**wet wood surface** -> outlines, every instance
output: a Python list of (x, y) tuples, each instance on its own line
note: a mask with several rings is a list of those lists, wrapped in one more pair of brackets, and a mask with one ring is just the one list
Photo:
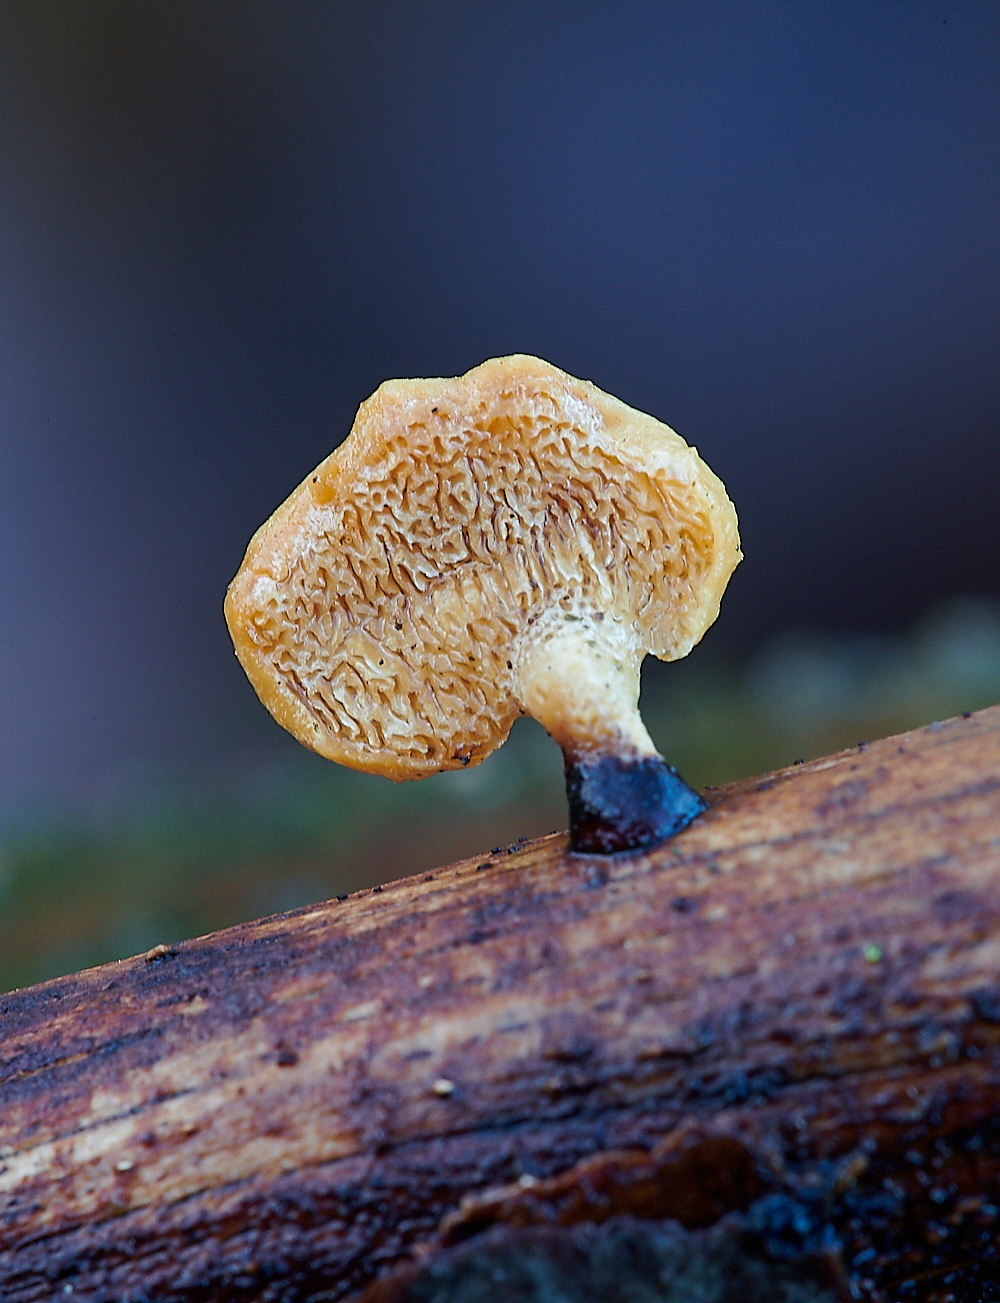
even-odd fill
[(843, 1251), (858, 1297), (975, 1300), (999, 1280), (1000, 1206), (1000, 707), (712, 792), (710, 810), (667, 846), (629, 857), (572, 856), (558, 835), (0, 997), (0, 1296), (5, 1300), (346, 1300), (420, 1250), (465, 1240), (495, 1223), (598, 1221), (622, 1210), (703, 1227), (734, 1208), (790, 1206)]

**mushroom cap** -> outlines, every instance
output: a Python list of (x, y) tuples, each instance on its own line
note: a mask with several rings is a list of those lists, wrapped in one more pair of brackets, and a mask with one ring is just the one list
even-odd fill
[(722, 483), (684, 440), (666, 425), (536, 357), (517, 355), (489, 360), (457, 378), (388, 380), (361, 406), (349, 437), (315, 469), (254, 536), (226, 596), (226, 616), (237, 655), (264, 705), (299, 741), (332, 760), (399, 780), (479, 762), (506, 738), (521, 709), (512, 689), (518, 648), (525, 636), (562, 618), (609, 623), (601, 631), (667, 661), (685, 656), (716, 618), (723, 591), (740, 557), (736, 515)]

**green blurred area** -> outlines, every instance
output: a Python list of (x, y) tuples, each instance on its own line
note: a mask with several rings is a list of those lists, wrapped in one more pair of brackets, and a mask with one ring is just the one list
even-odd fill
[[(98, 809), (24, 817), (0, 833), (0, 990), (22, 985), (238, 922), (369, 886), (566, 826), (560, 751), (535, 723), (522, 719), (506, 744), (481, 766), (403, 785), (339, 768), (301, 750), (286, 750), (282, 757), (135, 785)], [(681, 664), (646, 663), (641, 707), (650, 732), (666, 756), (694, 786), (716, 785), (1000, 701), (1000, 604), (971, 599), (938, 612), (906, 637), (835, 639), (802, 633), (775, 641), (742, 668), (719, 662), (705, 646)]]

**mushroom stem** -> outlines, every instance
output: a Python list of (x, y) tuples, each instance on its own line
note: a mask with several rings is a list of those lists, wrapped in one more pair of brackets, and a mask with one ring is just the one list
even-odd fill
[(703, 798), (686, 784), (655, 748), (638, 711), (639, 673), (643, 654), (629, 628), (596, 614), (570, 614), (561, 609), (536, 624), (523, 639), (515, 663), (515, 694), (522, 709), (540, 722), (563, 750), (570, 819), (570, 849), (583, 853), (607, 853), (653, 846), (678, 832), (707, 806)]

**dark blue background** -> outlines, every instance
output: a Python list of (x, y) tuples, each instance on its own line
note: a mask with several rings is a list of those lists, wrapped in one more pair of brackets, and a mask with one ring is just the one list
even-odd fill
[(357, 404), (386, 376), (459, 373), (492, 354), (533, 351), (672, 423), (724, 478), (740, 513), (746, 556), (707, 644), (738, 657), (787, 627), (896, 630), (955, 593), (1000, 593), (1000, 202), (1000, 7), (992, 0), (952, 3), (495, 3), (52, 3), (0, 3), (0, 808), (42, 792), (58, 798), (113, 766), (218, 755), (271, 740), (274, 731), (234, 662), (220, 612), (223, 593), (252, 531), (349, 428)]

